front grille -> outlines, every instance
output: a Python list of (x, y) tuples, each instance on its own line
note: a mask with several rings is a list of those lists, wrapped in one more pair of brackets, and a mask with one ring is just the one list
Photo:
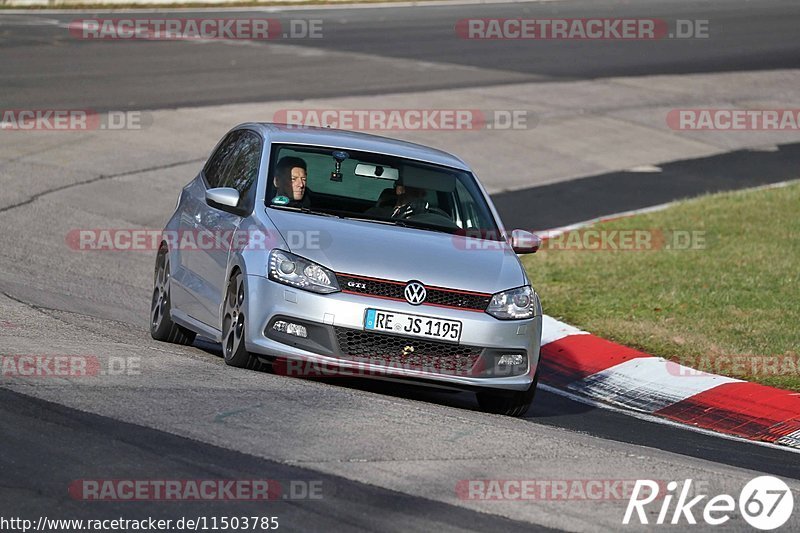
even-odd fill
[(483, 349), (479, 347), (453, 344), (364, 331), (340, 327), (334, 327), (341, 354), (341, 358), (354, 361), (392, 367), (458, 375), (471, 375)]
[(425, 301), (437, 305), (441, 305), (450, 307), (484, 311), (487, 307), (491, 299), (491, 295), (472, 293), (465, 293), (433, 288), (428, 290), (428, 296)]
[(405, 300), (404, 295), (405, 283), (372, 279), (337, 273), (336, 275), (340, 288), (345, 291), (394, 299)]
[[(397, 300), (405, 302), (404, 291), (407, 282), (391, 281), (337, 273), (337, 279), (343, 291)], [(492, 296), (488, 294), (426, 286), (427, 296), (423, 304), (440, 306), (477, 311), (483, 311), (487, 308)]]

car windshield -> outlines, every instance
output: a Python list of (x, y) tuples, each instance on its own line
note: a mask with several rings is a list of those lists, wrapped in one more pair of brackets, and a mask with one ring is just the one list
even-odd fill
[(314, 214), (335, 216), (442, 232), (492, 238), (500, 234), (489, 207), (470, 172), (387, 155), (338, 149), (292, 145), (273, 145), (266, 202), (269, 208), (296, 210)]

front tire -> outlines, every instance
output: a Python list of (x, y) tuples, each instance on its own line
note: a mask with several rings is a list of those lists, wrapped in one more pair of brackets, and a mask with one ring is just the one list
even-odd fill
[(490, 413), (516, 417), (524, 415), (529, 409), (533, 401), (538, 383), (538, 370), (532, 383), (528, 389), (524, 391), (516, 391), (511, 393), (491, 392), (479, 392), (476, 394), (478, 403), (482, 411)]
[(150, 327), (151, 337), (155, 340), (183, 345), (191, 345), (195, 339), (196, 333), (184, 327), (174, 323), (171, 318), (171, 297), (170, 293), (171, 277), (169, 257), (166, 248), (162, 247), (159, 251), (156, 260), (154, 279), (154, 286), (151, 304)]
[(243, 274), (237, 270), (229, 281), (225, 302), (223, 317), (223, 329), (222, 346), (225, 363), (235, 367), (256, 370), (262, 369), (262, 363), (247, 351), (245, 343), (246, 318), (245, 314), (246, 306), (246, 294)]

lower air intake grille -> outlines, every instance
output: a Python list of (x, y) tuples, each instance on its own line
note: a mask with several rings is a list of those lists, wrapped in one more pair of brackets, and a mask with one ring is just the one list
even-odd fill
[(376, 333), (340, 327), (334, 327), (342, 359), (412, 370), (418, 370), (455, 375), (473, 375), (474, 367), (480, 356), (483, 348)]

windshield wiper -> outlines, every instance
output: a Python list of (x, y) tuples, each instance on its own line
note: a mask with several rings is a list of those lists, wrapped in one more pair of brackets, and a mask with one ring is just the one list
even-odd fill
[(436, 226), (418, 222), (402, 219), (394, 221), (396, 225), (409, 228), (429, 230), (437, 232), (449, 234), (453, 234), (456, 230), (456, 229), (451, 230), (440, 226)]
[(363, 217), (357, 217), (341, 215), (313, 210), (309, 208), (284, 205), (270, 205), (269, 207), (277, 209), (287, 210), (322, 216), (361, 221), (380, 223), (380, 224), (397, 226), (415, 229), (420, 229), (449, 234), (454, 234), (457, 228), (450, 229), (402, 219), (383, 219)]
[(396, 225), (394, 221), (385, 219), (380, 219), (364, 217), (356, 217), (348, 216), (343, 218), (350, 220), (373, 222), (388, 225)]
[(326, 212), (313, 210), (309, 208), (305, 207), (300, 207), (284, 205), (270, 205), (269, 207), (277, 209), (294, 211), (299, 212), (306, 214), (310, 214), (329, 217), (340, 218), (344, 218), (342, 216)]
[(403, 219), (381, 219), (357, 217), (342, 217), (347, 219), (372, 222), (415, 229), (422, 229), (449, 234), (453, 234), (455, 230), (451, 231), (446, 228), (410, 221)]

